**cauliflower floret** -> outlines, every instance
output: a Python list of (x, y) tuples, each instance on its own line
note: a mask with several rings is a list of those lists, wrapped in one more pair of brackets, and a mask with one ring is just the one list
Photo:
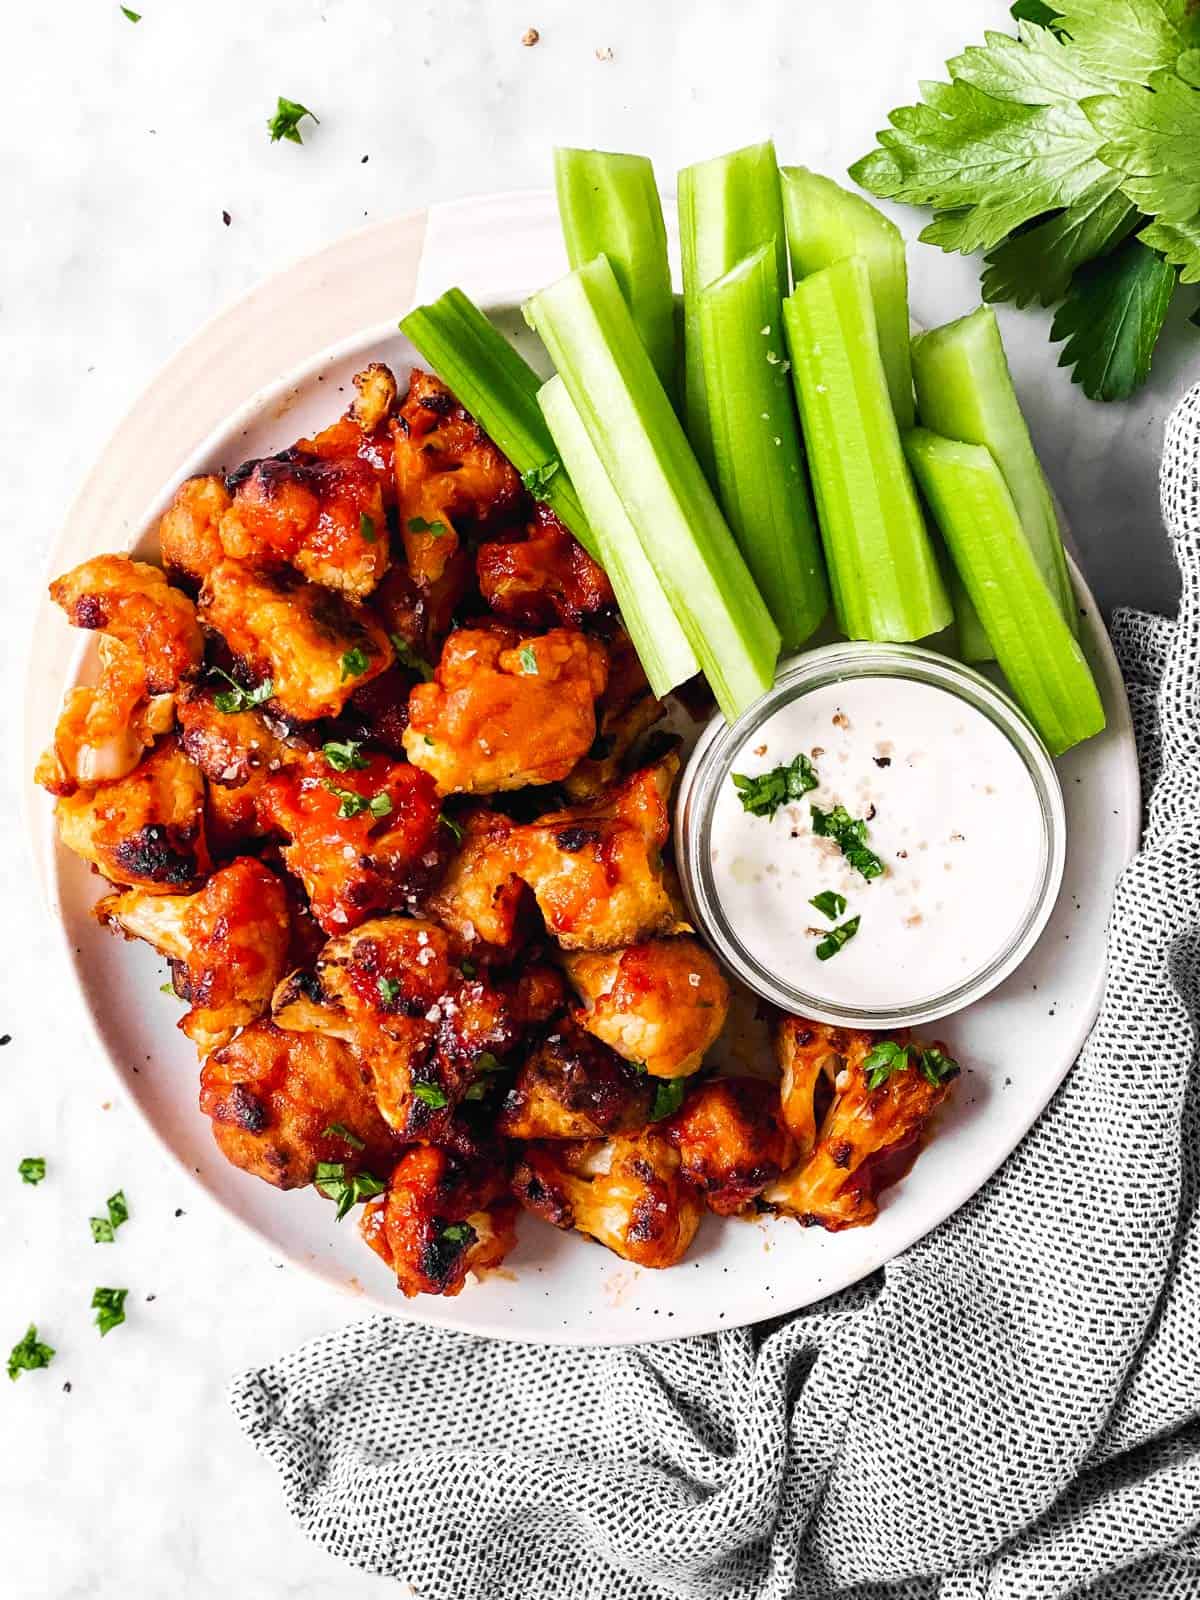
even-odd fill
[(53, 744), (41, 757), (35, 773), (35, 782), (57, 796), (72, 794), (78, 787), (89, 787), (123, 778), (133, 771), (147, 749), (174, 725), (176, 696), (172, 694), (148, 695), (145, 669), (134, 648), (106, 636), (99, 641), (99, 682), (67, 690), (56, 726)]
[(192, 601), (182, 592), (171, 587), (161, 569), (120, 555), (101, 555), (84, 563), (50, 584), (50, 597), (64, 610), (73, 626), (102, 632), (131, 647), (144, 667), (148, 694), (170, 693), (199, 668), (203, 653), (203, 638)]
[(609, 675), (605, 689), (596, 706), (598, 729), (596, 738), (585, 759), (580, 761), (564, 781), (563, 786), (572, 802), (578, 803), (594, 798), (616, 782), (632, 749), (647, 731), (665, 715), (665, 707), (652, 693), (635, 649), (625, 630), (619, 628), (607, 643), (609, 655)]
[(481, 545), (476, 555), (476, 569), (482, 597), (495, 614), (521, 627), (578, 626), (584, 618), (613, 608), (616, 602), (607, 576), (559, 520), (550, 507), (539, 502), (522, 539), (501, 538)]
[(603, 1045), (568, 1024), (539, 1044), (522, 1064), (502, 1106), (496, 1129), (506, 1137), (524, 1140), (585, 1140), (634, 1131), (649, 1123), (654, 1097), (653, 1085)]
[(698, 1085), (662, 1130), (680, 1152), (683, 1176), (703, 1194), (709, 1210), (726, 1215), (741, 1211), (771, 1183), (793, 1159), (794, 1146), (780, 1118), (776, 1086), (759, 1078), (718, 1078)]
[(177, 490), (171, 505), (160, 521), (159, 530), (160, 554), (169, 579), (186, 584), (191, 592), (197, 591), (210, 570), (225, 558), (218, 526), (232, 501), (221, 476), (205, 475), (186, 480)]
[(592, 745), (595, 735), (595, 702), (606, 682), (607, 658), (604, 646), (571, 629), (555, 629), (545, 635), (524, 637), (511, 629), (461, 629), (448, 637), (432, 682), (416, 684), (409, 698), (409, 727), (403, 739), (409, 759), (435, 776), (440, 792), (487, 793), (555, 782), (565, 777)]
[(529, 897), (528, 889), (515, 874), (508, 844), (514, 825), (504, 815), (479, 809), (464, 821), (462, 846), (452, 860), (440, 885), (425, 901), (426, 911), (456, 936), (463, 948), (482, 959), (492, 954), (511, 956), (522, 939), (522, 910)]
[(208, 1057), (201, 1070), (200, 1110), (211, 1118), (214, 1137), (227, 1161), (283, 1190), (308, 1185), (314, 1180), (319, 1162), (342, 1163), (347, 1175), (366, 1170), (386, 1175), (401, 1148), (376, 1110), (370, 1066), (348, 1044), (322, 1035), (284, 1032), (267, 1021), (258, 1021)]
[(585, 1003), (575, 1014), (575, 1021), (626, 1059), (643, 1064), (649, 1075), (681, 1078), (694, 1072), (724, 1027), (729, 1005), (729, 987), (713, 957), (694, 938), (651, 940), (608, 953), (578, 952), (568, 954), (563, 961), (569, 978)]
[(619, 1136), (597, 1144), (528, 1144), (514, 1172), (513, 1188), (524, 1208), (563, 1229), (573, 1228), (598, 1240), (621, 1257), (641, 1266), (659, 1268), (675, 1265), (685, 1254), (703, 1215), (703, 1204), (683, 1176), (678, 1153), (662, 1132), (652, 1129), (633, 1135)]
[(516, 1206), (510, 1195), (504, 1165), (498, 1153), (483, 1150), (453, 1151), (444, 1148), (418, 1147), (408, 1150), (393, 1170), (385, 1195), (367, 1206), (361, 1225), (365, 1240), (395, 1272), (398, 1286), (406, 1297), (427, 1294), (456, 1295), (463, 1287), (469, 1272), (479, 1274), (498, 1265), (515, 1245)]
[(841, 1069), (845, 1057), (850, 1053), (860, 1056), (870, 1048), (870, 1035), (799, 1017), (781, 1017), (772, 1027), (772, 1040), (776, 1059), (781, 1071), (780, 1102), (784, 1121), (795, 1143), (797, 1156), (802, 1158), (811, 1152), (816, 1141), (818, 1126), (832, 1096), (834, 1081)]
[(291, 923), (284, 886), (276, 876), (254, 858), (241, 858), (216, 871), (194, 895), (157, 895), (135, 888), (103, 898), (94, 909), (99, 920), (130, 938), (142, 938), (171, 959), (176, 993), (192, 1005), (179, 1027), (196, 1045), (202, 1057), (231, 1040), (235, 1032), (268, 1012), (272, 993), (287, 967)]

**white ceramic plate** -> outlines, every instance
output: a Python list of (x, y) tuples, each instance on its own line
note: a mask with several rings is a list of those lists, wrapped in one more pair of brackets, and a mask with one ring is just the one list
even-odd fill
[[(165, 965), (144, 946), (124, 943), (98, 928), (89, 914), (99, 888), (95, 876), (55, 841), (50, 803), (33, 802), (30, 820), (54, 915), (103, 1052), (157, 1138), (229, 1213), (255, 1232), (271, 1251), (390, 1312), (493, 1336), (568, 1343), (623, 1343), (709, 1331), (787, 1312), (859, 1280), (931, 1229), (969, 1198), (1018, 1143), (1073, 1062), (1098, 1009), (1104, 974), (1104, 934), (1116, 878), (1137, 847), (1140, 800), (1132, 729), (1119, 671), (1092, 599), (1076, 573), (1084, 617), (1082, 634), (1108, 710), (1108, 730), (1059, 762), (1068, 816), (1068, 852), (1062, 896), (1043, 938), (1026, 962), (991, 996), (936, 1028), (967, 1068), (934, 1138), (904, 1182), (887, 1193), (874, 1226), (832, 1235), (785, 1220), (706, 1220), (685, 1263), (661, 1274), (632, 1267), (579, 1237), (522, 1217), (519, 1246), (501, 1271), (450, 1299), (401, 1300), (385, 1267), (362, 1243), (352, 1222), (336, 1226), (329, 1205), (310, 1191), (280, 1193), (225, 1164), (196, 1105), (197, 1066), (191, 1045), (175, 1030), (179, 1004), (159, 992)], [(180, 478), (273, 452), (340, 413), (354, 372), (369, 359), (384, 359), (402, 377), (414, 355), (391, 324), (369, 326), (247, 400), (229, 395), (225, 424), (187, 459), (127, 536), (117, 527), (95, 527), (84, 550), (70, 540), (70, 561), (99, 549), (132, 548), (153, 555), (153, 529)], [(494, 197), (430, 211), (414, 297), (421, 300), (457, 282), (493, 313), (531, 360), (541, 355), (519, 315), (519, 302), (563, 267), (552, 200), (549, 195)], [(147, 407), (118, 436), (126, 455), (155, 424)], [(35, 646), (33, 671), (44, 676), (67, 635)], [(65, 679), (85, 671), (91, 642), (83, 640)], [(921, 305), (919, 277), (913, 295), (926, 320), (938, 320), (938, 307)], [(220, 322), (208, 334), (214, 360), (221, 357)], [(313, 278), (310, 264), (293, 270), (297, 281)], [(288, 274), (276, 281), (274, 296), (287, 295)]]

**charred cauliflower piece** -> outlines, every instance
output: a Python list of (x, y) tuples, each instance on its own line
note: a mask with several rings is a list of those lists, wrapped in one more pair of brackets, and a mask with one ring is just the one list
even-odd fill
[(184, 750), (204, 774), (208, 784), (206, 812), (210, 845), (215, 855), (227, 855), (263, 835), (269, 826), (259, 817), (259, 802), (265, 785), (273, 774), (303, 759), (308, 747), (282, 723), (255, 709), (223, 710), (218, 702), (227, 703), (228, 688), (209, 683), (190, 685), (178, 698), (176, 707)]
[(398, 397), (396, 380), (390, 369), (381, 363), (372, 363), (353, 377), (357, 397), (341, 419), (312, 437), (300, 440), (295, 448), (297, 454), (325, 459), (356, 458), (368, 466), (375, 475), (386, 505), (394, 501), (393, 449), (390, 423)]
[(795, 1143), (797, 1156), (805, 1157), (814, 1147), (820, 1122), (832, 1096), (834, 1082), (851, 1050), (857, 1055), (870, 1048), (870, 1036), (804, 1018), (788, 1016), (780, 1019), (771, 1027), (774, 1052), (781, 1072), (780, 1101), (783, 1119)]
[(641, 1063), (649, 1074), (661, 1077), (681, 1077), (694, 1073), (725, 1025), (729, 1004), (729, 987), (713, 957), (694, 938), (651, 940), (613, 952), (573, 952), (563, 959), (567, 975), (585, 1004), (575, 1014), (576, 1022), (629, 1061)]
[(186, 891), (198, 885), (210, 868), (204, 822), (204, 780), (173, 737), (161, 740), (129, 776), (60, 798), (56, 807), (57, 827), (63, 844), (97, 868), (111, 882), (160, 894)]
[(623, 629), (618, 629), (608, 642), (609, 674), (605, 689), (596, 706), (598, 723), (597, 736), (585, 759), (581, 760), (564, 781), (563, 786), (572, 802), (578, 803), (594, 798), (616, 782), (632, 749), (647, 731), (665, 715), (665, 706), (653, 696), (633, 644)]
[(283, 1190), (308, 1185), (315, 1179), (318, 1162), (343, 1163), (347, 1174), (366, 1169), (378, 1174), (389, 1171), (400, 1147), (376, 1109), (370, 1067), (346, 1043), (321, 1035), (283, 1032), (268, 1021), (258, 1021), (206, 1058), (201, 1071), (200, 1110), (212, 1120), (213, 1135), (227, 1161)]
[(930, 1118), (949, 1092), (950, 1081), (959, 1069), (940, 1046), (890, 1040), (852, 1031), (838, 1040), (840, 1064), (834, 1083), (834, 1097), (822, 1121), (814, 1149), (764, 1191), (765, 1202), (801, 1221), (833, 1231), (872, 1223), (878, 1213), (878, 1195), (911, 1168)]
[(205, 474), (186, 480), (178, 489), (171, 505), (160, 521), (159, 530), (160, 555), (170, 580), (184, 583), (193, 593), (198, 590), (210, 570), (225, 558), (219, 531), (221, 520), (232, 502), (222, 477)]
[(644, 1267), (667, 1268), (683, 1258), (701, 1220), (704, 1208), (696, 1193), (683, 1177), (678, 1152), (661, 1132), (651, 1130), (598, 1143), (552, 1145), (534, 1143), (526, 1147), (514, 1173), (513, 1189), (524, 1208), (563, 1229), (575, 1229), (596, 1239), (622, 1258)]
[(499, 1265), (515, 1244), (516, 1205), (508, 1189), (506, 1170), (498, 1156), (481, 1152), (462, 1153), (441, 1148), (419, 1147), (408, 1150), (392, 1172), (385, 1195), (367, 1206), (361, 1224), (364, 1238), (396, 1274), (397, 1284), (406, 1298), (421, 1294), (457, 1295), (471, 1272), (480, 1274)]
[(260, 822), (284, 836), (281, 852), (288, 869), (302, 881), (318, 924), (330, 935), (355, 926), (373, 914), (412, 903), (437, 876), (450, 845), (450, 832), (439, 824), (439, 805), (431, 778), (414, 767), (382, 755), (356, 755), (361, 765), (338, 772), (319, 751), (310, 753), (267, 778), (256, 805)]
[(51, 584), (50, 597), (62, 608), (73, 626), (102, 632), (133, 649), (144, 668), (148, 694), (171, 693), (199, 667), (203, 652), (203, 638), (191, 599), (169, 585), (161, 569), (120, 555), (102, 555), (87, 561)]
[(502, 814), (479, 810), (464, 821), (462, 844), (437, 889), (424, 902), (428, 913), (454, 934), (464, 949), (483, 958), (493, 954), (511, 956), (520, 940), (521, 910), (529, 895), (525, 885), (515, 874), (508, 845), (514, 824)]
[(520, 1068), (504, 1102), (497, 1123), (497, 1130), (507, 1138), (526, 1140), (589, 1140), (637, 1130), (649, 1123), (654, 1097), (653, 1086), (612, 1051), (576, 1028), (566, 1026), (536, 1047)]
[(459, 550), (466, 534), (512, 516), (524, 497), (520, 479), (512, 466), (438, 378), (414, 368), (407, 397), (392, 425), (397, 507), (408, 565), (419, 587), (435, 585)]
[(532, 889), (548, 930), (566, 950), (612, 950), (659, 935), (690, 931), (680, 917), (661, 854), (670, 832), (669, 794), (679, 763), (673, 752), (654, 765), (642, 769), (587, 804), (542, 816), (537, 822), (513, 828), (508, 845), (513, 869)]
[(417, 684), (409, 699), (409, 727), (404, 740), (409, 759), (434, 775), (441, 793), (487, 793), (555, 782), (565, 777), (590, 748), (595, 738), (595, 702), (606, 682), (607, 656), (603, 646), (574, 630), (555, 629), (545, 635), (523, 637), (513, 629), (461, 629), (448, 637), (432, 682)]
[(793, 1159), (794, 1147), (779, 1114), (775, 1085), (755, 1077), (719, 1078), (699, 1085), (662, 1130), (680, 1153), (683, 1176), (702, 1193), (709, 1209), (725, 1216), (741, 1211), (781, 1174)]
[(56, 796), (70, 795), (77, 789), (123, 778), (134, 770), (146, 749), (173, 727), (175, 714), (174, 694), (148, 695), (145, 670), (134, 648), (105, 636), (99, 641), (99, 682), (67, 690), (56, 726), (53, 743), (39, 761), (34, 781)]
[(476, 570), (481, 593), (490, 610), (505, 620), (522, 627), (578, 626), (584, 619), (615, 607), (615, 598), (607, 577), (546, 504), (538, 503), (525, 533), (519, 540), (498, 539), (481, 545), (476, 553)]
[(326, 589), (283, 574), (260, 574), (237, 562), (224, 561), (209, 572), (201, 592), (198, 612), (203, 626), (223, 639), (248, 685), (272, 684), (271, 702), (281, 716), (301, 722), (338, 715), (354, 690), (389, 667), (394, 655), (385, 631), (370, 613)]
[(254, 858), (241, 858), (216, 871), (194, 895), (157, 895), (135, 888), (103, 898), (94, 909), (99, 920), (128, 937), (145, 940), (171, 960), (176, 993), (192, 1006), (179, 1025), (203, 1056), (230, 1041), (236, 1031), (267, 1013), (273, 991), (286, 970), (291, 923), (284, 886), (276, 876)]

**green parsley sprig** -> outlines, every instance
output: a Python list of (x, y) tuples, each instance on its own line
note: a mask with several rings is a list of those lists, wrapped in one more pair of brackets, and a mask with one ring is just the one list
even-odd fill
[(771, 819), (783, 805), (799, 800), (818, 785), (818, 777), (807, 755), (799, 752), (788, 765), (780, 765), (759, 776), (752, 777), (732, 772), (731, 777), (744, 810), (751, 815)]
[(44, 1180), (46, 1173), (46, 1161), (44, 1157), (25, 1157), (18, 1163), (18, 1172), (23, 1183), (33, 1186), (37, 1185)]
[(303, 143), (299, 125), (304, 118), (309, 118), (319, 125), (320, 119), (310, 110), (298, 102), (279, 95), (275, 113), (267, 122), (271, 143), (285, 140), (299, 144)]
[(347, 1178), (344, 1163), (317, 1163), (314, 1185), (319, 1192), (337, 1203), (336, 1220), (340, 1222), (356, 1204), (381, 1194), (386, 1185), (371, 1173), (362, 1170)]
[(340, 787), (330, 779), (322, 779), (323, 786), (339, 799), (338, 817), (343, 820), (350, 819), (368, 810), (377, 820), (392, 814), (393, 802), (387, 793), (380, 793), (373, 796), (364, 796), (355, 791)]
[(958, 1074), (960, 1070), (958, 1062), (936, 1046), (924, 1050), (886, 1038), (876, 1044), (863, 1062), (868, 1090), (874, 1090), (884, 1085), (893, 1074), (914, 1067), (931, 1085), (940, 1086)]
[(817, 959), (824, 961), (833, 957), (857, 934), (861, 920), (861, 915), (856, 915), (843, 923), (827, 932), (816, 945), (815, 952)]
[(89, 1222), (93, 1242), (114, 1242), (116, 1232), (129, 1218), (128, 1204), (122, 1190), (118, 1190), (106, 1200), (107, 1217), (90, 1217)]
[(883, 862), (865, 843), (868, 832), (866, 820), (852, 818), (844, 806), (838, 805), (828, 812), (815, 805), (810, 805), (813, 834), (832, 838), (850, 866), (868, 880), (881, 876), (885, 869)]
[(237, 714), (257, 708), (271, 698), (274, 692), (273, 680), (269, 677), (252, 689), (246, 689), (229, 674), (219, 667), (215, 667), (211, 670), (230, 685), (229, 689), (217, 693), (214, 697), (214, 704), (218, 712), (227, 715)]
[(361, 741), (348, 739), (343, 741), (328, 741), (322, 745), (322, 752), (328, 765), (336, 771), (343, 772), (354, 770), (366, 770), (369, 766), (369, 760), (361, 755)]
[(98, 1287), (94, 1291), (90, 1307), (97, 1312), (96, 1324), (102, 1337), (126, 1321), (124, 1306), (128, 1292), (126, 1288), (116, 1288)]
[(8, 1357), (7, 1372), (10, 1381), (16, 1381), (21, 1372), (41, 1369), (49, 1366), (55, 1355), (55, 1349), (38, 1339), (36, 1325), (30, 1323), (23, 1338), (14, 1345)]

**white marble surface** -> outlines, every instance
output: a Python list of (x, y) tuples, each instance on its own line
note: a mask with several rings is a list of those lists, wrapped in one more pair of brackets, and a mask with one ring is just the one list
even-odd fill
[[(837, 173), (867, 148), (883, 114), (985, 26), (1004, 26), (1005, 6), (992, 0), (740, 0), (605, 0), (206, 0), (135, 0), (145, 19), (133, 26), (109, 0), (65, 0), (7, 10), (0, 174), (8, 201), (0, 274), (6, 546), (0, 646), (8, 750), (19, 749), (20, 692), (32, 605), (58, 519), (114, 423), (163, 361), (207, 317), (262, 276), (368, 220), (472, 191), (546, 184), (553, 141), (649, 151), (665, 182), (681, 163), (773, 132), (783, 155)], [(32, 1318), (59, 1353), (52, 1369), (0, 1386), (0, 1591), (11, 1600), (74, 1596), (348, 1597), (383, 1592), (382, 1583), (344, 1569), (307, 1543), (286, 1518), (271, 1474), (240, 1439), (221, 1398), (230, 1373), (356, 1317), (356, 1305), (285, 1271), (222, 1219), (150, 1143), (92, 1055), (33, 891), (18, 818), (25, 774), (8, 764), (0, 778), (0, 876), (7, 913), (0, 935), (0, 1094), (0, 1341), (6, 1351)], [(1039, 447), (1071, 515), (1086, 567), (1105, 607), (1124, 602), (1171, 608), (1175, 586), (1158, 524), (1154, 480), (1162, 416), (1189, 376), (1200, 376), (1200, 341), (1178, 321), (1150, 388), (1133, 406), (1095, 407), (1056, 372), (1043, 316), (1000, 314)], [(922, 248), (914, 264), (916, 314), (937, 321), (969, 308), (976, 293), (974, 265)], [(302, 147), (268, 144), (263, 124), (281, 91), (322, 116)], [(95, 1284), (129, 1286), (129, 1322), (101, 1343), (87, 1306)], [(113, 1247), (92, 1245), (85, 1220), (122, 1184), (134, 1216)], [(43, 1153), (50, 1175), (37, 1190), (18, 1183), (16, 1162)], [(542, 33), (534, 49), (520, 44), (527, 27)]]

